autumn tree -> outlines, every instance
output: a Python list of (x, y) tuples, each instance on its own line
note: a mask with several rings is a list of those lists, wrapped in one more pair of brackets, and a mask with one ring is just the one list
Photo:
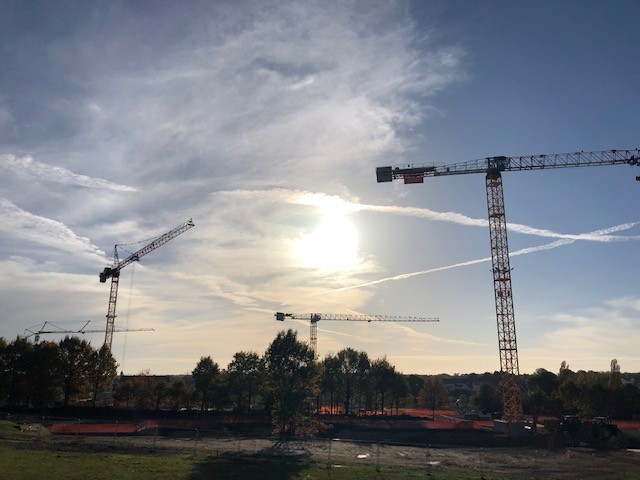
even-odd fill
[(295, 332), (290, 329), (278, 333), (276, 337), (265, 352), (264, 361), (266, 376), (266, 390), (270, 398), (272, 420), (276, 432), (282, 434), (294, 434), (298, 428), (308, 421), (312, 407), (312, 399), (317, 391), (316, 382), (317, 367), (315, 361), (315, 353), (307, 344), (298, 340)]

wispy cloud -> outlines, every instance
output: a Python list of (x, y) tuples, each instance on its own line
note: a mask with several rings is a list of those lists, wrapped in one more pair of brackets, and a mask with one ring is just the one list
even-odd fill
[(8, 235), (35, 243), (75, 254), (86, 252), (102, 263), (105, 261), (105, 252), (92, 244), (88, 238), (76, 235), (72, 230), (62, 223), (51, 219), (36, 215), (21, 209), (5, 198), (0, 197), (0, 225), (11, 225), (11, 229), (6, 231)]
[(117, 184), (101, 178), (96, 178), (83, 175), (77, 174), (65, 168), (51, 165), (35, 160), (30, 156), (18, 157), (11, 154), (0, 155), (0, 166), (20, 176), (24, 176), (36, 179), (42, 181), (53, 182), (68, 185), (74, 185), (91, 188), (96, 188), (130, 192), (136, 192), (135, 188), (124, 185)]

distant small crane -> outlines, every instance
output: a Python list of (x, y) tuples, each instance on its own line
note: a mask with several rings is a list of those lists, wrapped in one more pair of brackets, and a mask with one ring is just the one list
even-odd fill
[(329, 314), (317, 313), (301, 314), (277, 312), (274, 315), (278, 321), (282, 321), (286, 318), (304, 320), (310, 320), (310, 347), (317, 355), (317, 323), (321, 320), (337, 321), (382, 322), (439, 322), (439, 318), (436, 317), (428, 318), (405, 316), (370, 315), (364, 314)]
[[(67, 329), (54, 324), (50, 322), (45, 322), (36, 326), (25, 329), (24, 336), (26, 338), (34, 337), (35, 342), (38, 343), (42, 334), (75, 334), (98, 333), (104, 332), (102, 331), (104, 330), (90, 329), (85, 328), (90, 324), (90, 320), (85, 322), (81, 328), (77, 329)], [(113, 332), (130, 332), (151, 331), (155, 330), (150, 328), (128, 329), (124, 329), (114, 328)], [(49, 324), (50, 325), (49, 329), (45, 330)], [(38, 328), (37, 331), (33, 329)]]
[(148, 244), (120, 262), (118, 254), (118, 244), (114, 246), (113, 263), (111, 267), (105, 267), (99, 276), (101, 283), (105, 283), (108, 278), (111, 278), (111, 285), (104, 344), (111, 350), (114, 325), (116, 314), (116, 308), (117, 296), (120, 272), (126, 266), (135, 261), (139, 261), (140, 258), (156, 249), (186, 231), (195, 226), (192, 219), (189, 220), (170, 231), (154, 239)]

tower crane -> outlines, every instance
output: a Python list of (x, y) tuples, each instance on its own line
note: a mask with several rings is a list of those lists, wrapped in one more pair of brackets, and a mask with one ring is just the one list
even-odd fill
[(615, 150), (536, 155), (515, 157), (497, 156), (476, 160), (445, 165), (388, 166), (376, 168), (377, 183), (388, 182), (402, 178), (405, 184), (423, 183), (425, 177), (478, 173), (485, 173), (493, 277), (502, 382), (502, 393), (504, 405), (504, 416), (508, 419), (517, 419), (523, 416), (522, 394), (519, 385), (519, 370), (511, 280), (503, 189), (501, 172), (561, 168), (614, 165), (624, 164), (636, 166), (640, 165), (640, 150)]
[(170, 231), (159, 236), (143, 247), (123, 260), (119, 261), (118, 250), (118, 244), (115, 245), (114, 250), (112, 266), (106, 267), (99, 275), (100, 282), (105, 283), (108, 278), (111, 278), (111, 287), (110, 292), (104, 343), (111, 350), (114, 325), (116, 314), (116, 308), (117, 296), (120, 272), (123, 268), (135, 261), (139, 261), (140, 258), (156, 249), (194, 226), (193, 219), (189, 220)]
[[(32, 327), (25, 329), (24, 336), (25, 338), (29, 338), (33, 336), (36, 343), (40, 341), (40, 336), (44, 334), (73, 334), (100, 333), (104, 330), (90, 329), (86, 328), (91, 321), (89, 319), (81, 328), (74, 330), (66, 329), (47, 321), (34, 327)], [(113, 332), (130, 332), (151, 331), (155, 330), (150, 328), (126, 329), (114, 328)], [(46, 329), (48, 324), (50, 329)], [(37, 331), (33, 329), (38, 328)]]
[(327, 314), (319, 313), (301, 314), (277, 312), (274, 315), (278, 321), (284, 321), (285, 318), (305, 320), (310, 320), (310, 346), (313, 351), (317, 353), (317, 323), (321, 320), (337, 321), (384, 322), (439, 322), (439, 318), (435, 317), (431, 318), (404, 316), (370, 315), (362, 314)]

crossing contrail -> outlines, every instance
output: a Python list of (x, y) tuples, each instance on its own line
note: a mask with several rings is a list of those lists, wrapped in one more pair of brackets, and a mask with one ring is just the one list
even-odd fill
[[(324, 293), (329, 293), (361, 288), (371, 286), (390, 281), (402, 280), (421, 275), (459, 268), (492, 261), (490, 256), (484, 258), (476, 259), (441, 267), (437, 267), (425, 270), (396, 275), (360, 284), (330, 290)], [(525, 248), (509, 253), (510, 257), (518, 256), (556, 248), (565, 245), (573, 243), (578, 240), (574, 239), (563, 238), (550, 243), (538, 246)], [(640, 222), (632, 222), (598, 230), (584, 234), (590, 236), (600, 236), (627, 230), (635, 226)]]

